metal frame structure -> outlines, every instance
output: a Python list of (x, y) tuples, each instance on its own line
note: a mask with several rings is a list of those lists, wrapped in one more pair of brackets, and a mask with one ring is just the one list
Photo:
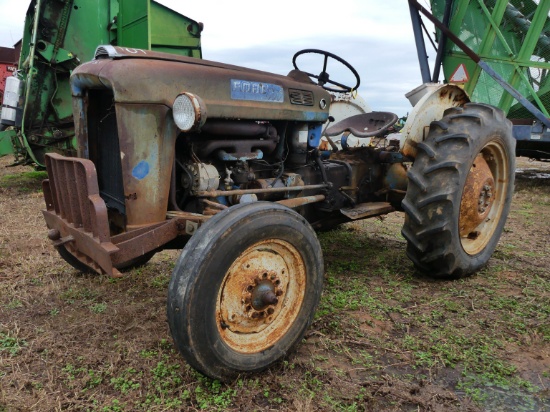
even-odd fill
[[(550, 35), (545, 34), (550, 30), (550, 2), (544, 1), (537, 3), (530, 1), (523, 2), (482, 0), (431, 0), (432, 12), (428, 11), (415, 0), (409, 0), (409, 4), (423, 82), (438, 82), (443, 68), (445, 82), (452, 80), (453, 74), (460, 66), (469, 76), (463, 87), (472, 100), (494, 105), (505, 111), (514, 124), (514, 136), (517, 141), (517, 154), (542, 159), (550, 159), (550, 80)], [(436, 26), (437, 53), (432, 77), (429, 73), (429, 67), (420, 12)], [(532, 74), (537, 70), (538, 76)]]

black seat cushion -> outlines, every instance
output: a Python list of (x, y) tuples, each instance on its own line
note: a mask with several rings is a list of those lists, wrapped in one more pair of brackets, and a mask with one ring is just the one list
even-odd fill
[(373, 137), (383, 135), (386, 130), (394, 124), (395, 124), (398, 119), (396, 114), (388, 112), (370, 112), (368, 113), (360, 114), (349, 117), (327, 128), (324, 135), (331, 136), (336, 136), (348, 131), (357, 137)]

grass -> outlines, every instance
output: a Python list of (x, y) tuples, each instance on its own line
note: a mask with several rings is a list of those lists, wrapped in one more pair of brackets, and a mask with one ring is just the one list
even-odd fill
[(319, 234), (325, 261), (325, 281), (320, 306), (304, 339), (292, 354), (260, 374), (240, 377), (227, 385), (205, 377), (186, 364), (173, 345), (166, 322), (166, 289), (178, 252), (160, 252), (145, 266), (116, 281), (103, 276), (79, 274), (61, 260), (45, 238), (39, 182), (43, 178), (26, 176), (27, 170), (8, 170), (8, 175), (24, 177), (6, 179), (0, 170), (0, 182), (19, 182), (17, 193), (7, 186), (0, 190), (0, 203), (7, 223), (0, 231), (0, 412), (20, 409), (82, 411), (254, 410), (323, 411), (498, 410), (498, 405), (509, 405), (517, 411), (550, 409), (550, 363), (550, 277), (548, 273), (547, 236), (550, 231), (549, 186), (518, 186), (507, 228), (489, 265), (470, 278), (453, 281), (435, 281), (416, 272), (405, 255), (405, 242), (400, 234), (402, 216), (393, 213), (383, 220), (374, 219), (342, 226), (334, 231)]
[[(349, 311), (364, 310), (375, 319), (391, 323), (385, 336), (383, 347), (403, 355), (408, 359), (410, 367), (416, 370), (433, 372), (447, 368), (459, 368), (462, 372), (457, 386), (478, 402), (482, 397), (476, 395), (476, 389), (488, 385), (497, 385), (504, 388), (536, 388), (517, 376), (517, 367), (506, 360), (506, 344), (513, 343), (521, 345), (535, 333), (540, 339), (540, 344), (546, 342), (550, 310), (547, 295), (540, 293), (540, 285), (547, 287), (550, 280), (547, 276), (537, 279), (538, 293), (528, 283), (518, 294), (508, 295), (510, 285), (503, 285), (500, 275), (502, 268), (489, 266), (478, 275), (483, 279), (469, 279), (450, 282), (454, 287), (437, 290), (422, 299), (422, 289), (426, 287), (416, 278), (402, 275), (402, 265), (386, 264), (377, 270), (383, 276), (355, 277), (351, 271), (341, 276), (341, 263), (337, 260), (329, 264), (327, 285), (318, 316), (318, 322), (324, 318), (333, 317), (337, 322), (329, 322), (323, 330), (337, 332), (357, 328), (349, 318)], [(324, 238), (324, 246), (329, 249), (343, 240), (348, 234), (332, 233)], [(380, 344), (373, 339), (373, 346)], [(377, 364), (370, 358), (370, 364)], [(363, 334), (364, 338), (369, 339), (368, 335)]]
[(15, 189), (19, 193), (27, 193), (36, 191), (41, 190), (41, 185), (43, 180), (47, 178), (47, 173), (44, 171), (28, 171), (23, 173), (11, 174), (6, 174), (0, 177), (0, 188), (4, 188)]

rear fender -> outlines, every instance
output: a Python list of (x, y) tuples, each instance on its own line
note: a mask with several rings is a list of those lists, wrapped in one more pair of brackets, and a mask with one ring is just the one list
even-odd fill
[(444, 111), (449, 108), (462, 106), (470, 101), (469, 97), (463, 89), (455, 85), (425, 84), (406, 95), (414, 106), (401, 132), (401, 138), (400, 149), (402, 154), (408, 158), (414, 159), (416, 156), (418, 143), (422, 142), (428, 134), (431, 122), (442, 119)]

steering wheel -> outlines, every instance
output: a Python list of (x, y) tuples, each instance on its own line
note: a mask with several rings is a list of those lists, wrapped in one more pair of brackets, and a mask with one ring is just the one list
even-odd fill
[[(329, 52), (317, 49), (305, 49), (296, 53), (293, 57), (293, 64), (294, 68), (301, 71), (296, 64), (296, 59), (303, 54), (319, 54), (324, 56), (323, 68), (319, 75), (315, 75), (307, 72), (303, 72), (311, 78), (317, 79), (317, 84), (324, 88), (325, 90), (335, 92), (350, 92), (354, 90), (357, 90), (360, 84), (360, 77), (356, 70), (348, 62), (336, 55)], [(355, 86), (351, 87), (330, 79), (329, 73), (326, 72), (327, 64), (329, 57), (341, 63), (349, 69), (355, 77), (357, 81)], [(327, 87), (326, 84), (338, 86), (338, 88), (331, 87)]]

